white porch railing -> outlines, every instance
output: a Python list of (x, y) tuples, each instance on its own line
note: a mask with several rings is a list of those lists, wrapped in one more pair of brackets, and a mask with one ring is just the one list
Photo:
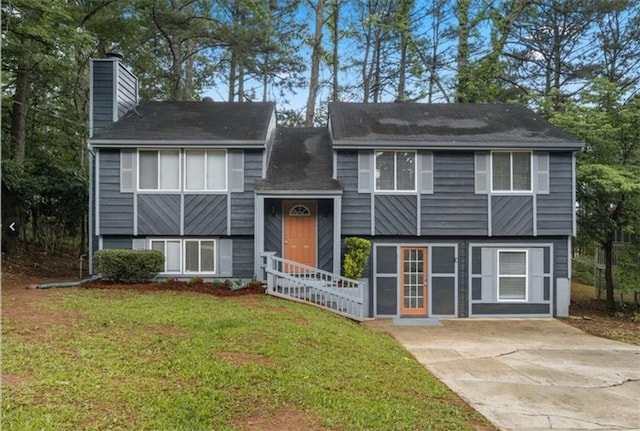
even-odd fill
[(267, 294), (314, 305), (358, 321), (364, 321), (364, 284), (352, 279), (278, 257), (272, 252), (261, 254), (261, 264), (267, 284)]

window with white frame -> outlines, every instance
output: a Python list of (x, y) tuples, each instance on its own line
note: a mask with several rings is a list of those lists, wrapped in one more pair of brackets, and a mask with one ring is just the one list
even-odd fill
[(164, 255), (165, 260), (163, 273), (195, 273), (212, 274), (216, 273), (216, 267), (215, 263), (216, 253), (216, 241), (212, 239), (152, 239), (149, 244), (152, 250), (160, 251)]
[(527, 301), (528, 271), (528, 254), (526, 250), (498, 250), (498, 300), (503, 301)]
[(376, 178), (376, 191), (416, 191), (416, 151), (377, 151), (375, 154)]
[(215, 240), (193, 240), (189, 239), (184, 241), (185, 249), (185, 273), (215, 273)]
[(180, 150), (139, 150), (138, 189), (143, 190), (176, 191), (180, 190)]
[(227, 185), (226, 154), (226, 150), (187, 150), (185, 153), (185, 190), (192, 191), (225, 191)]
[(164, 273), (181, 273), (181, 265), (182, 247), (181, 240), (173, 240), (155, 239), (150, 241), (150, 248), (153, 250), (159, 251), (165, 256)]
[(532, 189), (532, 152), (518, 152), (496, 151), (491, 153), (492, 159), (492, 190), (498, 192), (530, 192)]

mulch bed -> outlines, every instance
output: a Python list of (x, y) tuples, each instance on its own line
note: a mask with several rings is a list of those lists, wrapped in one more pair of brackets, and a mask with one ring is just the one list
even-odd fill
[(258, 294), (264, 294), (265, 288), (261, 283), (253, 282), (238, 290), (231, 290), (229, 283), (213, 283), (203, 282), (191, 283), (184, 281), (171, 281), (151, 283), (131, 284), (122, 284), (104, 280), (100, 280), (81, 285), (80, 288), (93, 289), (116, 290), (134, 290), (142, 292), (155, 292), (168, 291), (193, 292), (207, 294), (222, 297), (240, 296)]

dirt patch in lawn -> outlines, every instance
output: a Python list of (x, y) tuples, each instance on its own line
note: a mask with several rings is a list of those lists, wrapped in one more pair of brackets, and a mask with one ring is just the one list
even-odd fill
[(596, 298), (595, 287), (573, 282), (572, 287), (572, 297), (569, 311), (571, 316), (562, 320), (571, 325), (593, 335), (633, 344), (640, 345), (640, 315), (633, 313), (619, 313), (616, 315), (612, 315), (607, 311), (605, 300)]
[(256, 402), (256, 405), (249, 408), (249, 415), (235, 421), (235, 425), (246, 431), (296, 431), (300, 430), (317, 431), (327, 430), (330, 429), (321, 426), (317, 418), (291, 405), (267, 406), (260, 402)]

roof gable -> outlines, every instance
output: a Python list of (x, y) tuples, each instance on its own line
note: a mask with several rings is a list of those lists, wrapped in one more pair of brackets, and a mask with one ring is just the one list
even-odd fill
[(110, 126), (94, 135), (89, 142), (107, 144), (111, 141), (123, 142), (128, 141), (152, 141), (160, 144), (164, 142), (201, 143), (215, 143), (215, 141), (266, 141), (273, 122), (275, 107), (274, 103), (227, 103), (204, 101), (200, 102), (143, 102)]
[(514, 104), (430, 104), (396, 103), (368, 104), (356, 103), (329, 103), (329, 115), (332, 141), (335, 148), (358, 148), (382, 146), (392, 147), (409, 146), (424, 148), (472, 148), (519, 147), (580, 149), (583, 145), (572, 137), (522, 105)]

